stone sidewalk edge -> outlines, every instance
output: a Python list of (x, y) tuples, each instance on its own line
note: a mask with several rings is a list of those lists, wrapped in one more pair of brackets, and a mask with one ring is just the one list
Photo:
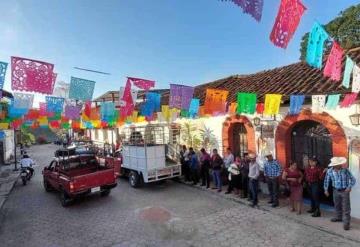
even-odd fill
[[(293, 218), (282, 214), (276, 213), (276, 211), (266, 207), (262, 206), (257, 206), (256, 209), (257, 209), (271, 213), (282, 217), (293, 221), (300, 224), (331, 234), (342, 238), (356, 242), (360, 244), (360, 240), (355, 238), (349, 237), (349, 236), (338, 233), (321, 226), (317, 225), (308, 224), (307, 222), (302, 220)], [(233, 201), (238, 203), (249, 207), (252, 208), (246, 201), (239, 198), (232, 197), (228, 196), (226, 196), (223, 194), (215, 193), (200, 186), (195, 186), (191, 184), (189, 184), (180, 179), (177, 182), (199, 190), (204, 191), (207, 193), (220, 197), (227, 200)]]
[(6, 183), (12, 183), (12, 185), (11, 185), (9, 190), (7, 191), (5, 195), (1, 196), (3, 197), (3, 200), (0, 201), (1, 205), (0, 206), (0, 213), (2, 212), (2, 208), (9, 196), (16, 184), (20, 175), (20, 173), (18, 173), (14, 178), (12, 181)]

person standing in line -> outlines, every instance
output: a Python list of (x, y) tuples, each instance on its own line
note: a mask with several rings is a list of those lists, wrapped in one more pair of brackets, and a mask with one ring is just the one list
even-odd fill
[(306, 212), (313, 214), (312, 215), (312, 217), (319, 217), (321, 216), (320, 205), (320, 191), (321, 181), (325, 175), (326, 169), (322, 169), (318, 166), (318, 162), (316, 158), (314, 157), (309, 159), (309, 164), (305, 169), (305, 179), (307, 186), (308, 192), (310, 196), (311, 202), (311, 209)]
[(201, 179), (202, 181), (201, 186), (206, 186), (206, 188), (209, 188), (210, 184), (210, 177), (209, 173), (211, 157), (210, 156), (203, 147), (200, 151), (201, 152), (200, 159), (200, 173)]
[(213, 171), (213, 178), (215, 185), (216, 186), (211, 189), (217, 189), (218, 192), (221, 192), (222, 190), (221, 171), (223, 164), (223, 160), (219, 154), (217, 149), (213, 149), (213, 154), (211, 158), (211, 164)]
[[(241, 198), (247, 198), (250, 193), (249, 192), (249, 186), (248, 188), (249, 180), (248, 174), (249, 172), (249, 160), (248, 153), (243, 153), (244, 157), (241, 162), (240, 173), (241, 171), (241, 181), (242, 193)], [(251, 200), (249, 197), (249, 201)]]
[(300, 215), (302, 211), (303, 197), (303, 188), (302, 184), (303, 176), (302, 172), (298, 169), (297, 164), (296, 162), (292, 162), (289, 168), (286, 168), (283, 173), (282, 178), (282, 179), (286, 181), (290, 188), (290, 209), (291, 213), (296, 211), (298, 215)]
[(343, 166), (347, 163), (347, 159), (344, 157), (333, 157), (329, 165), (329, 169), (327, 170), (324, 182), (324, 191), (326, 196), (329, 197), (328, 187), (329, 189), (330, 180), (332, 181), (333, 191), (333, 197), (335, 208), (336, 213), (336, 217), (331, 219), (331, 222), (343, 222), (343, 227), (345, 231), (350, 229), (351, 212), (350, 203), (350, 193), (352, 188), (355, 184), (356, 180), (349, 170)]
[(279, 197), (278, 199), (279, 191), (279, 178), (281, 175), (282, 170), (280, 165), (277, 160), (274, 159), (271, 153), (269, 153), (265, 156), (267, 160), (264, 165), (264, 174), (267, 181), (269, 193), (270, 193), (270, 199), (267, 203), (272, 204), (272, 207), (278, 207), (279, 205)]
[(251, 196), (252, 203), (251, 205), (252, 207), (257, 206), (258, 202), (258, 179), (260, 175), (260, 167), (258, 163), (256, 161), (256, 156), (254, 153), (250, 153), (248, 157), (249, 157), (249, 171), (248, 175), (249, 179), (249, 185)]
[(240, 169), (241, 165), (241, 158), (238, 156), (237, 156), (234, 163), (230, 165), (229, 169), (228, 167), (229, 177), (229, 185), (227, 191), (224, 193), (226, 194), (230, 194), (234, 188), (235, 190), (235, 194), (239, 194), (240, 187), (241, 181)]
[(187, 149), (186, 145), (184, 145), (183, 144), (182, 149), (180, 152), (180, 159), (182, 171), (182, 173), (185, 179), (185, 181), (190, 181), (189, 160), (189, 151)]
[(227, 147), (226, 152), (223, 159), (224, 163), (223, 174), (225, 176), (223, 176), (226, 180), (228, 177), (229, 173), (228, 171), (232, 163), (233, 165), (234, 161), (234, 154), (233, 156), (232, 152), (230, 148), (228, 148)]
[(198, 170), (199, 166), (199, 161), (197, 156), (195, 152), (191, 146), (189, 149), (189, 155), (191, 174), (191, 178), (194, 186), (195, 185), (199, 182)]

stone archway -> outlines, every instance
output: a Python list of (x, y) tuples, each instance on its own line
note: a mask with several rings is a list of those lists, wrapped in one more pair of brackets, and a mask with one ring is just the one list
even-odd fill
[(330, 133), (332, 141), (332, 151), (334, 156), (342, 156), (347, 158), (348, 154), (347, 149), (347, 140), (344, 132), (342, 128), (338, 122), (332, 117), (326, 113), (313, 113), (309, 110), (305, 110), (298, 115), (290, 116), (286, 116), (282, 122), (281, 121), (276, 130), (275, 138), (276, 144), (276, 157), (279, 162), (283, 166), (287, 165), (291, 158), (291, 133), (294, 126), (299, 122), (308, 120), (317, 122), (323, 125)]
[(234, 126), (240, 123), (241, 125), (242, 123), (246, 130), (247, 140), (247, 151), (250, 152), (256, 153), (255, 131), (250, 121), (247, 117), (239, 115), (233, 115), (235, 116), (227, 117), (224, 123), (223, 124), (222, 134), (223, 152), (224, 154), (228, 147), (232, 148), (233, 142), (234, 142), (232, 133), (234, 129)]

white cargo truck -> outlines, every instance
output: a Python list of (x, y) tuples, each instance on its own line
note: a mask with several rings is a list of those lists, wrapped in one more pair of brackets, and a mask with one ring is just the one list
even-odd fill
[(130, 185), (135, 188), (138, 187), (144, 183), (149, 183), (177, 177), (181, 175), (181, 165), (178, 160), (177, 156), (178, 150), (178, 141), (180, 130), (177, 126), (173, 125), (155, 124), (148, 124), (144, 126), (132, 126), (124, 128), (121, 134), (122, 144), (122, 163), (121, 168), (122, 174), (128, 176)]

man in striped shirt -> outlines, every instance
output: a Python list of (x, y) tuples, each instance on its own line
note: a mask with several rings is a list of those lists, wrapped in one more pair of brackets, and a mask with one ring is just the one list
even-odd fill
[(328, 188), (331, 180), (333, 188), (333, 197), (335, 208), (336, 213), (336, 217), (330, 220), (333, 222), (339, 222), (343, 221), (344, 230), (349, 230), (350, 226), (350, 196), (351, 188), (355, 185), (356, 181), (354, 177), (348, 169), (343, 167), (346, 163), (347, 159), (343, 157), (333, 157), (329, 165), (324, 182), (324, 187), (325, 195), (329, 196)]

